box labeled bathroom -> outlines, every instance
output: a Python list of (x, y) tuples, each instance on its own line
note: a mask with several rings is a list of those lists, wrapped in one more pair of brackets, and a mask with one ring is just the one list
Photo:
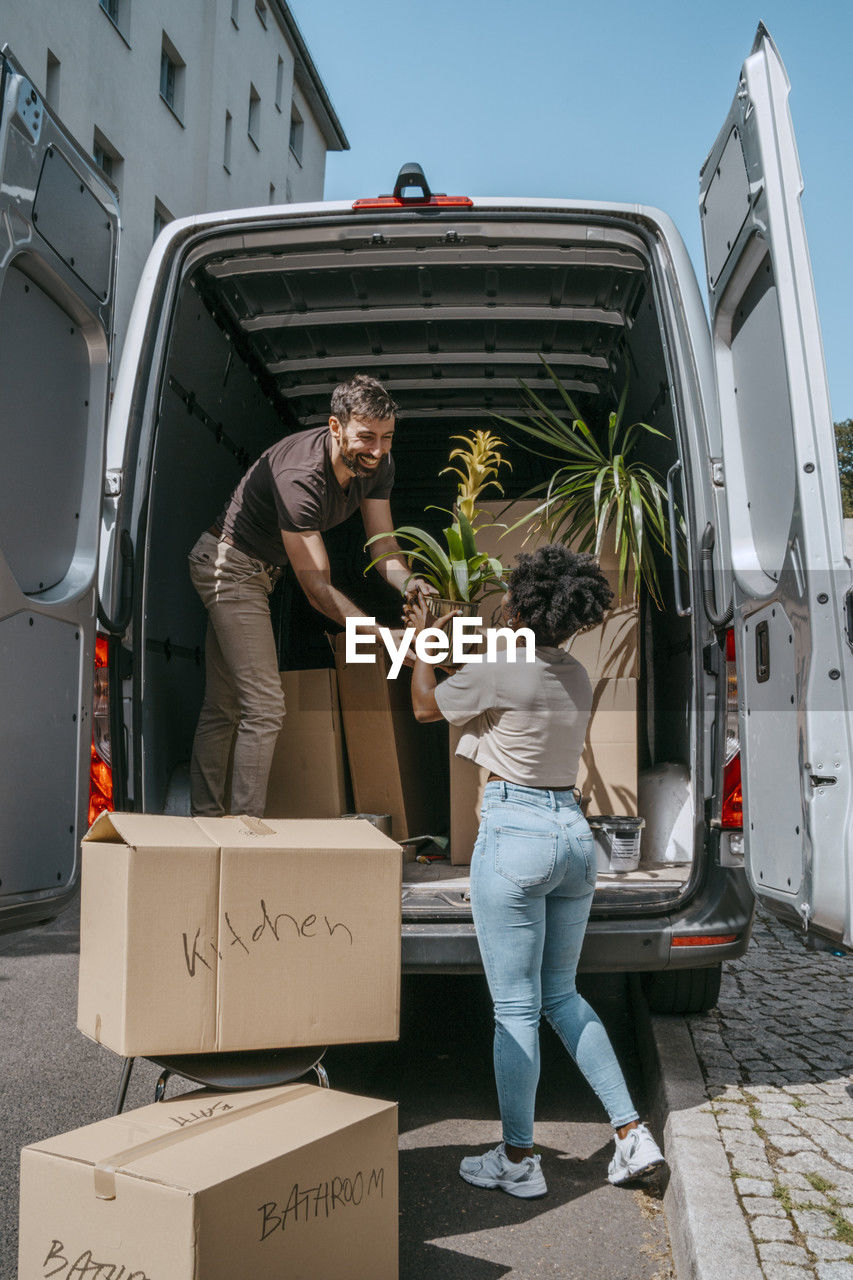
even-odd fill
[(143, 1280), (222, 1280), (250, 1276), (259, 1280), (318, 1276), (328, 1280), (398, 1280), (397, 1106), (303, 1083), (278, 1088), (232, 1093), (200, 1091), (115, 1116), (23, 1148), (21, 1158), (19, 1277), (125, 1276)]

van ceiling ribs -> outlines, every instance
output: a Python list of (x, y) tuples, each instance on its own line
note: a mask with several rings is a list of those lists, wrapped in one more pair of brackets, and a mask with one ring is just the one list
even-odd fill
[(351, 227), (319, 229), (309, 244), (290, 228), (277, 241), (241, 242), (207, 261), (202, 272), (207, 291), (215, 295), (239, 338), (260, 359), (291, 414), (303, 424), (324, 421), (332, 386), (358, 370), (371, 371), (388, 385), (406, 417), (458, 419), (483, 416), (499, 405), (510, 416), (520, 411), (519, 382), (527, 383), (558, 413), (564, 407), (540, 360), (541, 354), (573, 395), (601, 401), (615, 399), (612, 379), (646, 285), (647, 262), (634, 234), (619, 230), (614, 240), (597, 228), (543, 224), (534, 235), (527, 226), (478, 227), (470, 237), (449, 244), (442, 227), (394, 228), (381, 244), (353, 236)]
[[(470, 421), (489, 418), (494, 414), (517, 418), (524, 415), (524, 411), (517, 402), (496, 404), (485, 402), (476, 406), (446, 406), (437, 398), (435, 403), (430, 407), (401, 407), (400, 418), (407, 422), (414, 419), (441, 421), (453, 419), (464, 419)], [(310, 413), (301, 420), (303, 428), (329, 422), (328, 407), (325, 412)], [(572, 414), (566, 409), (551, 408), (554, 415), (566, 421), (570, 421)]]
[[(377, 367), (390, 368), (398, 366), (432, 365), (436, 364), (436, 353), (419, 353), (350, 354), (318, 359), (285, 359), (268, 364), (269, 372), (275, 375), (339, 369)], [(532, 350), (503, 351), (484, 354), (483, 348), (466, 351), (442, 352), (440, 358), (441, 365), (479, 365), (526, 364), (531, 362)], [(569, 353), (552, 353), (548, 355), (548, 363), (553, 366), (560, 366), (610, 369), (607, 357), (573, 352)]]
[(270, 255), (244, 256), (209, 262), (205, 269), (209, 276), (219, 279), (266, 274), (285, 274), (309, 271), (363, 271), (369, 268), (410, 268), (420, 266), (484, 266), (488, 268), (512, 266), (567, 266), (613, 268), (619, 271), (642, 273), (645, 267), (639, 254), (619, 249), (549, 246), (538, 248), (521, 246), (488, 248), (472, 247), (449, 249), (445, 244), (420, 248), (363, 249), (338, 248), (309, 253), (279, 253)]
[(445, 321), (478, 321), (499, 318), (514, 321), (540, 321), (544, 319), (585, 324), (595, 324), (621, 328), (626, 323), (622, 312), (598, 307), (556, 306), (544, 303), (536, 306), (515, 306), (511, 304), (476, 304), (472, 305), (434, 304), (416, 307), (400, 306), (314, 310), (307, 313), (265, 313), (240, 320), (240, 326), (247, 333), (270, 329), (282, 329), (297, 325), (301, 328), (364, 323), (377, 324), (394, 324), (440, 320)]
[[(392, 376), (384, 380), (389, 390), (395, 393), (402, 391), (420, 391), (430, 387), (434, 395), (440, 388), (446, 391), (493, 389), (518, 389), (518, 380), (513, 378), (477, 377), (449, 378), (439, 375), (426, 375), (421, 378), (396, 378)], [(289, 400), (315, 396), (328, 396), (333, 387), (333, 381), (313, 384), (295, 384), (285, 390)], [(601, 390), (596, 382), (577, 380), (563, 380), (562, 385), (567, 391), (596, 394)]]

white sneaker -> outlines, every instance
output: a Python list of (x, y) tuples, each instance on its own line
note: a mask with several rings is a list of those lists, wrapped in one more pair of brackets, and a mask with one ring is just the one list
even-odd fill
[(487, 1188), (499, 1188), (514, 1196), (522, 1198), (535, 1198), (547, 1194), (547, 1184), (541, 1170), (541, 1158), (538, 1154), (525, 1157), (518, 1163), (508, 1160), (503, 1142), (495, 1148), (486, 1152), (482, 1155), (463, 1158), (460, 1165), (460, 1175), (467, 1182), (475, 1186)]
[(610, 1183), (617, 1185), (635, 1180), (640, 1180), (653, 1173), (665, 1163), (664, 1157), (645, 1124), (641, 1124), (629, 1131), (624, 1140), (615, 1135), (616, 1151), (609, 1165), (608, 1176)]

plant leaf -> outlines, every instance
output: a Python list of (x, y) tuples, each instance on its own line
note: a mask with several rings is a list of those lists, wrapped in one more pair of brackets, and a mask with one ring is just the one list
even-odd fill
[(632, 476), (629, 480), (633, 536), (636, 547), (636, 565), (642, 564), (643, 552), (643, 530), (644, 522), (642, 496), (640, 486), (636, 477)]
[(469, 560), (477, 555), (477, 551), (475, 537), (473, 529), (469, 521), (461, 511), (458, 513), (458, 525), (464, 557)]

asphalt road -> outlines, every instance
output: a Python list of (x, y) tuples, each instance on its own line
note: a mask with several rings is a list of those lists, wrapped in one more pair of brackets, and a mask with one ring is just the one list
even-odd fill
[[(400, 1108), (401, 1280), (531, 1280), (547, 1276), (581, 1280), (671, 1280), (671, 1260), (659, 1193), (610, 1188), (605, 1175), (613, 1144), (601, 1107), (548, 1029), (542, 1030), (543, 1066), (538, 1103), (536, 1136), (549, 1186), (547, 1198), (526, 1202), (466, 1185), (457, 1174), (460, 1156), (493, 1145), (500, 1137), (491, 1064), (491, 1014), (483, 979), (417, 976), (403, 980), (402, 1036), (399, 1044), (330, 1048), (325, 1059), (332, 1087), (397, 1100)], [(17, 1252), (18, 1156), (20, 1146), (112, 1114), (121, 1060), (76, 1031), (77, 913), (74, 909), (48, 927), (0, 936), (0, 1071), (4, 1143), (0, 1155), (0, 1280), (15, 1280)], [(586, 981), (584, 991), (607, 1023), (641, 1111), (643, 1090), (624, 980)], [(142, 1060), (135, 1065), (126, 1107), (150, 1104), (159, 1069)], [(184, 1086), (172, 1080), (170, 1095)]]

